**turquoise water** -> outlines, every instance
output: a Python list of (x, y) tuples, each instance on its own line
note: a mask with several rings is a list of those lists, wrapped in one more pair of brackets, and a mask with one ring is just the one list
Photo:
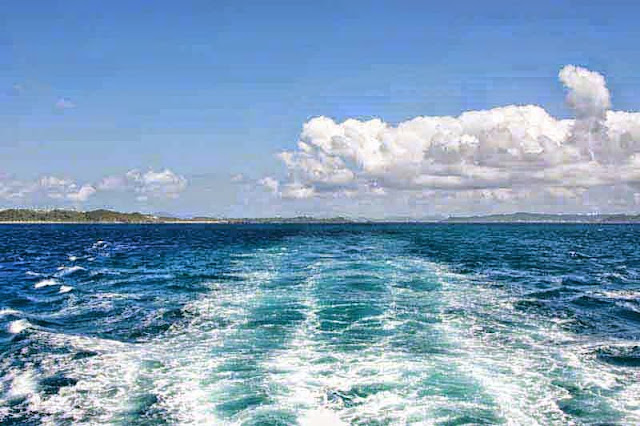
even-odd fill
[(0, 424), (126, 424), (299, 425), (510, 424), (640, 424), (640, 225), (291, 225), (233, 226), (211, 225), (2, 225), (0, 237)]

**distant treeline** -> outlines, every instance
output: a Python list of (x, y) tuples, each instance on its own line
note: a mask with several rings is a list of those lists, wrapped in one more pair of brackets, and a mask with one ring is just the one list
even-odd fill
[(158, 216), (136, 212), (132, 213), (124, 213), (103, 209), (84, 212), (80, 211), (64, 210), (0, 209), (0, 222), (23, 222), (72, 223), (217, 223), (240, 224), (279, 224), (348, 223), (400, 222), (415, 223), (425, 222), (450, 223), (603, 223), (640, 223), (640, 215), (613, 214), (601, 215), (538, 214), (534, 213), (522, 213), (461, 217), (451, 217), (441, 220), (380, 220), (352, 219), (343, 217), (325, 218), (316, 218), (308, 216), (303, 216), (284, 218), (280, 217), (262, 218), (218, 218), (206, 217), (178, 218), (166, 216)]
[(43, 211), (27, 209), (9, 209), (0, 211), (0, 222), (58, 222), (87, 223), (101, 222), (108, 223), (149, 223), (160, 222), (161, 218), (140, 213), (123, 213), (102, 209), (84, 212), (80, 211), (62, 210), (55, 210)]
[(84, 212), (68, 210), (57, 210), (8, 209), (0, 211), (0, 222), (26, 222), (77, 223), (226, 223), (241, 224), (282, 223), (345, 223), (351, 220), (342, 217), (332, 218), (316, 218), (303, 216), (288, 218), (230, 218), (195, 217), (186, 219), (164, 216), (157, 216), (135, 212), (136, 213), (124, 213), (102, 209)]
[(612, 214), (591, 215), (569, 214), (543, 214), (519, 212), (512, 214), (502, 214), (481, 216), (459, 217), (451, 217), (443, 221), (446, 223), (640, 223), (640, 215)]

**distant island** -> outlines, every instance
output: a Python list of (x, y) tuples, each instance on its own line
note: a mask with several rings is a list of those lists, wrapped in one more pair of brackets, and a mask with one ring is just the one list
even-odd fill
[(125, 224), (200, 223), (235, 224), (328, 224), (351, 223), (446, 223), (450, 224), (471, 223), (485, 224), (498, 223), (592, 223), (596, 224), (619, 223), (640, 223), (640, 214), (635, 215), (619, 214), (599, 214), (595, 215), (573, 214), (546, 214), (521, 212), (510, 214), (501, 214), (480, 216), (450, 217), (443, 219), (432, 218), (428, 219), (395, 219), (379, 220), (341, 217), (321, 218), (306, 216), (258, 218), (225, 218), (203, 217), (180, 218), (163, 215), (155, 215), (136, 212), (126, 213), (103, 209), (88, 211), (82, 211), (55, 209), (51, 210), (19, 209), (6, 209), (0, 211), (0, 223), (102, 223)]
[(160, 215), (146, 214), (137, 212), (131, 213), (126, 213), (103, 209), (88, 211), (82, 211), (55, 209), (51, 210), (16, 209), (0, 210), (0, 223), (120, 223), (124, 224), (183, 223), (220, 223), (224, 224), (263, 223), (349, 223), (353, 221), (343, 217), (328, 218), (318, 218), (303, 216), (284, 218), (277, 217), (269, 218), (225, 218), (203, 217), (182, 218)]
[(492, 223), (593, 223), (597, 224), (616, 223), (640, 223), (640, 214), (635, 215), (619, 214), (548, 214), (519, 212), (511, 214), (500, 214), (480, 216), (458, 217), (450, 217), (441, 221), (445, 223), (481, 223), (485, 224)]

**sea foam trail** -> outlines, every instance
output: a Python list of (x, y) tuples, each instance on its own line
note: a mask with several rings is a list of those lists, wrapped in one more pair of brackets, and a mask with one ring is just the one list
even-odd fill
[[(437, 286), (433, 273), (418, 262), (405, 261), (399, 263), (372, 261), (361, 265), (359, 277), (367, 291), (373, 291), (368, 303), (378, 304), (381, 310), (369, 316), (356, 314), (356, 318), (337, 320), (334, 309), (349, 308), (348, 292), (337, 291), (346, 282), (336, 278), (336, 275), (352, 276), (349, 262), (317, 262), (303, 292), (308, 313), (306, 320), (284, 350), (278, 351), (268, 360), (266, 369), (276, 388), (287, 389), (280, 396), (280, 404), (292, 407), (297, 412), (299, 424), (317, 424), (331, 418), (331, 424), (347, 424), (380, 421), (391, 424), (419, 423), (451, 420), (451, 413), (473, 409), (491, 411), (491, 400), (478, 389), (472, 391), (474, 403), (463, 403), (436, 395), (450, 387), (464, 385), (466, 378), (451, 370), (451, 381), (439, 380), (437, 390), (429, 385), (437, 380), (437, 364), (425, 354), (447, 349), (449, 343), (430, 326), (438, 310)], [(402, 346), (409, 330), (414, 338), (422, 340), (426, 347), (415, 350)], [(334, 340), (337, 334), (351, 334), (368, 336), (365, 342), (348, 339), (343, 346)], [(335, 285), (336, 292), (327, 291)]]
[[(186, 322), (147, 342), (127, 344), (101, 339), (50, 333), (45, 331), (33, 332), (32, 338), (60, 348), (73, 348), (72, 352), (66, 355), (44, 354), (39, 362), (42, 376), (71, 376), (76, 383), (64, 387), (58, 394), (46, 395), (36, 389), (26, 394), (27, 409), (45, 422), (54, 423), (60, 419), (72, 420), (74, 424), (123, 423), (133, 422), (141, 410), (147, 410), (145, 416), (152, 422), (169, 422), (178, 424), (225, 424), (229, 419), (219, 418), (218, 405), (224, 404), (225, 392), (238, 380), (229, 376), (227, 365), (242, 351), (244, 329), (240, 330), (248, 320), (247, 311), (261, 295), (260, 286), (267, 285), (272, 274), (268, 269), (273, 254), (261, 251), (235, 265), (237, 278), (230, 284), (210, 282), (211, 292), (184, 307)], [(91, 355), (76, 359), (73, 352)]]
[[(579, 337), (567, 332), (561, 322), (529, 313), (525, 314), (515, 309), (513, 296), (495, 287), (485, 287), (477, 280), (450, 272), (445, 266), (433, 264), (432, 267), (438, 274), (453, 314), (438, 326), (452, 339), (461, 342), (459, 356), (449, 359), (484, 387), (494, 398), (507, 421), (514, 424), (568, 424), (576, 422), (571, 413), (580, 412), (582, 420), (592, 418), (594, 422), (603, 417), (629, 424), (640, 422), (640, 404), (628, 395), (638, 386), (633, 380), (621, 381), (620, 377), (628, 377), (634, 374), (628, 369), (604, 366), (584, 351)], [(455, 312), (465, 312), (461, 316)]]
[[(588, 345), (601, 344), (569, 333), (562, 322), (514, 307), (514, 294), (479, 275), (454, 274), (446, 266), (408, 254), (407, 243), (390, 238), (350, 235), (330, 238), (305, 235), (288, 237), (268, 246), (227, 253), (229, 264), (222, 273), (199, 284), (203, 290), (181, 308), (178, 321), (162, 332), (129, 342), (50, 331), (45, 327), (31, 327), (22, 342), (30, 349), (0, 360), (0, 370), (6, 373), (0, 384), (0, 422), (19, 409), (45, 424), (133, 424), (143, 422), (151, 424), (377, 424), (567, 424), (596, 423), (604, 417), (617, 424), (638, 424), (637, 373), (628, 367), (598, 363)], [(130, 285), (130, 279), (114, 280), (100, 293), (91, 294), (83, 306), (77, 302), (79, 291), (60, 298), (67, 303), (47, 320), (102, 310), (110, 312), (126, 301), (124, 316), (149, 297), (110, 287)], [(145, 271), (153, 274), (148, 287), (173, 274), (145, 265)], [(632, 345), (627, 341), (610, 341), (611, 345)], [(206, 252), (198, 252), (198, 257), (207, 260)]]

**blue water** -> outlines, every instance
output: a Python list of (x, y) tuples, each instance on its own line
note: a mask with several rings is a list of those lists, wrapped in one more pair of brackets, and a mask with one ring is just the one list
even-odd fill
[(213, 424), (269, 425), (540, 424), (640, 424), (640, 226), (612, 225), (240, 225), (1, 225), (0, 236), (0, 424)]

